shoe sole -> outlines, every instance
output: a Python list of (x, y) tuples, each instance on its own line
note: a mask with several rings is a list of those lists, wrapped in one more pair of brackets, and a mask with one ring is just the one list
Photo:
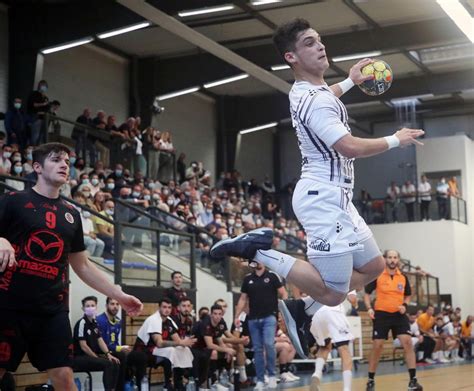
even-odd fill
[(320, 384), (320, 379), (318, 377), (314, 376), (311, 379), (310, 387), (310, 391), (321, 391)]
[(299, 339), (298, 334), (296, 323), (293, 318), (289, 310), (283, 300), (279, 300), (278, 305), (279, 310), (282, 315), (291, 341), (297, 353), (303, 360), (308, 358), (304, 352)]
[(234, 242), (243, 235), (247, 235), (253, 239), (252, 242), (254, 243), (258, 243), (262, 245), (262, 250), (266, 250), (271, 248), (273, 239), (273, 234), (270, 240), (264, 240), (266, 236), (266, 232), (272, 230), (266, 229), (262, 229), (260, 230), (255, 230), (250, 233), (240, 235), (234, 238), (230, 238), (222, 240), (214, 244), (209, 251), (210, 257), (216, 259), (221, 258), (228, 255), (225, 251), (224, 254), (216, 254), (216, 249), (218, 252), (221, 247)]

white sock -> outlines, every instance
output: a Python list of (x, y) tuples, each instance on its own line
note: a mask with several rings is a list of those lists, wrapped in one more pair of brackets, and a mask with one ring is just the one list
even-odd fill
[(242, 382), (246, 382), (248, 378), (247, 379), (246, 368), (245, 366), (239, 366), (238, 369), (239, 369), (240, 381)]
[(308, 316), (312, 317), (323, 305), (315, 300), (311, 297), (307, 296), (302, 298), (302, 299), (305, 304), (305, 311)]
[(344, 371), (343, 372), (343, 391), (351, 391), (352, 377), (352, 371), (350, 370), (346, 370)]
[(320, 379), (322, 379), (322, 373), (325, 362), (325, 361), (323, 358), (319, 357), (316, 360), (315, 367), (315, 371), (313, 375), (313, 376), (317, 376)]
[(459, 358), (459, 350), (460, 349), (456, 348), (452, 350), (452, 358)]
[(256, 254), (254, 258), (255, 261), (261, 263), (282, 277), (286, 279), (288, 275), (296, 260), (296, 259), (286, 254), (273, 250), (257, 250)]

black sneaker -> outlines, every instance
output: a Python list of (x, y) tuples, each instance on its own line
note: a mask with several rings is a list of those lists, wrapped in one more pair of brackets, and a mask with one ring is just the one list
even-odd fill
[(286, 300), (279, 300), (278, 307), (288, 332), (288, 335), (298, 355), (303, 359), (308, 359), (308, 342), (306, 336), (306, 328), (311, 324), (311, 317), (308, 316), (305, 311), (305, 303), (299, 299), (290, 299)]
[(422, 391), (423, 389), (423, 388), (418, 382), (416, 378), (414, 378), (410, 380), (408, 387), (408, 391)]
[(366, 391), (374, 391), (375, 389), (375, 381), (371, 379), (369, 379), (366, 386)]
[(232, 256), (244, 258), (252, 261), (257, 250), (268, 250), (271, 248), (273, 241), (273, 233), (272, 229), (266, 228), (260, 228), (240, 235), (234, 238), (225, 239), (218, 242), (213, 245), (210, 250), (209, 253), (212, 258), (218, 259), (227, 256)]

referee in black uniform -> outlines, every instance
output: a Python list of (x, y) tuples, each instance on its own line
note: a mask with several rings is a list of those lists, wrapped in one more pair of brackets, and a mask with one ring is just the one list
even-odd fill
[(89, 261), (84, 246), (81, 219), (78, 211), (59, 197), (60, 187), (67, 182), (69, 174), (69, 148), (61, 143), (48, 143), (40, 146), (33, 151), (33, 168), (38, 178), (35, 187), (21, 192), (12, 192), (0, 198), (0, 310), (2, 314), (0, 320), (0, 390), (5, 391), (14, 390), (14, 385), (11, 376), (4, 376), (6, 371), (15, 372), (26, 351), (33, 366), (42, 371), (47, 371), (56, 391), (70, 391), (76, 389), (73, 381), (72, 362), (72, 339), (68, 305), (69, 279), (69, 264), (85, 283), (107, 296), (116, 299), (129, 314), (136, 315), (142, 310), (142, 304), (138, 299), (123, 292), (119, 286), (112, 285), (106, 276)]

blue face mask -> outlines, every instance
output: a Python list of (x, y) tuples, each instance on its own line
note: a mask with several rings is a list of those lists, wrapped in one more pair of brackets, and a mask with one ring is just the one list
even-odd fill
[(33, 156), (32, 158), (32, 153), (28, 153), (26, 157), (28, 161), (29, 160), (32, 160)]
[(75, 164), (76, 160), (76, 157), (70, 157), (69, 161), (70, 159), (70, 164)]
[(16, 109), (20, 109), (22, 105), (21, 103), (14, 103), (14, 108)]
[(82, 179), (82, 184), (89, 184), (89, 179)]
[(116, 177), (117, 176), (119, 177), (122, 176), (122, 170), (115, 170)]
[(22, 173), (23, 169), (23, 167), (19, 166), (14, 166), (14, 171), (17, 175), (18, 174)]
[(48, 89), (49, 88), (45, 85), (41, 85), (39, 89), (39, 91), (44, 92), (46, 92)]
[(107, 188), (111, 190), (113, 190), (115, 188), (115, 184), (113, 183), (107, 183)]

